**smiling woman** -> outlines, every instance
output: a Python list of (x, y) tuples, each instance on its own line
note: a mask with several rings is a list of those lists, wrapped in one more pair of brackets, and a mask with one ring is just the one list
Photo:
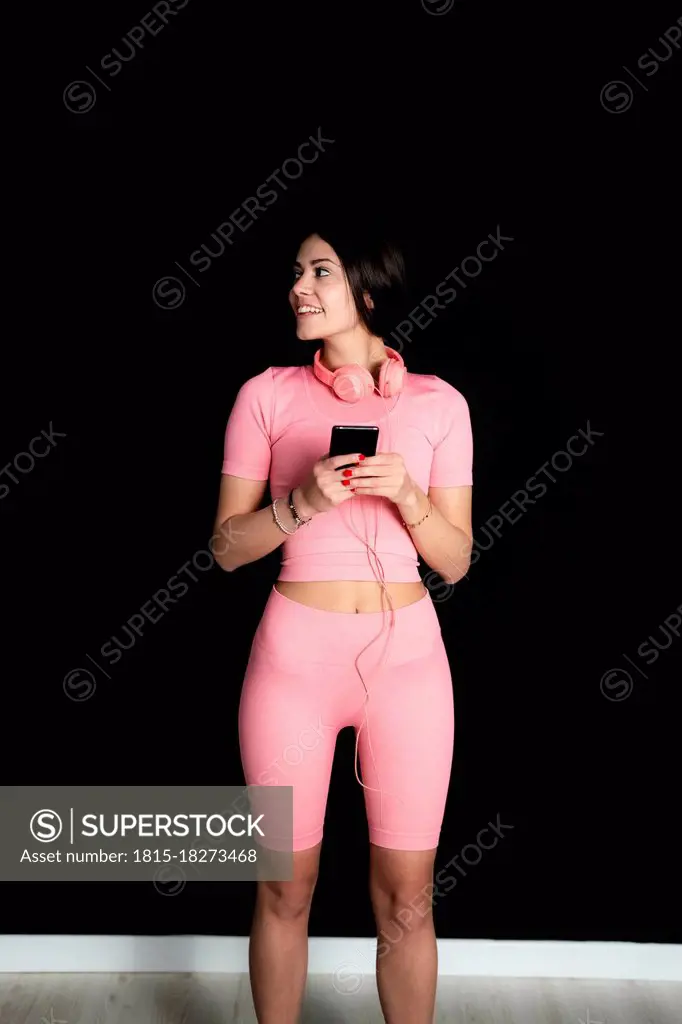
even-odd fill
[(353, 326), (354, 314), (353, 298), (345, 275), (334, 250), (320, 236), (314, 235), (305, 240), (294, 266), (294, 278), (296, 283), (290, 293), (290, 300), (297, 319), (297, 335), (302, 341), (322, 337), (321, 333), (335, 335)]
[[(451, 384), (433, 375), (409, 373), (400, 354), (384, 343), (405, 293), (403, 256), (385, 239), (367, 240), (365, 233), (321, 227), (304, 235), (295, 257), (289, 298), (300, 342), (322, 342), (309, 365), (269, 367), (242, 384), (227, 422), (216, 532), (236, 528), (237, 539), (217, 561), (231, 571), (283, 546), (281, 566), (253, 640), (239, 707), (240, 750), (247, 785), (285, 784), (293, 788), (293, 880), (259, 883), (250, 947), (251, 983), (259, 1022), (297, 1022), (305, 983), (308, 914), (317, 875), (332, 763), (338, 733), (348, 725), (354, 728), (371, 849), (371, 896), (378, 933), (431, 883), (451, 772), (454, 736), (454, 708), (450, 669), (434, 604), (419, 575), (419, 555), (451, 584), (467, 573), (471, 547), (472, 434), (466, 400)], [(430, 1024), (434, 1013), (437, 960), (432, 914), (425, 913), (403, 941), (377, 962), (378, 989), (387, 1020)], [(340, 426), (373, 426), (379, 437), (375, 456), (352, 451), (329, 456), (332, 428)], [(302, 752), (300, 739), (319, 721), (325, 726)], [(278, 848), (288, 837), (267, 835), (262, 845)], [(274, 501), (260, 508), (268, 480)]]
[[(376, 339), (384, 338), (400, 319), (399, 312), (406, 295), (404, 260), (397, 245), (381, 239), (372, 244), (362, 243), (358, 236), (343, 230), (339, 225), (322, 226), (305, 238), (293, 267), (294, 285), (289, 298), (297, 315), (301, 313), (301, 306), (313, 305), (325, 319), (306, 325), (306, 333), (298, 332), (298, 337), (303, 340), (342, 335), (359, 327)], [(305, 317), (316, 314), (302, 312)]]

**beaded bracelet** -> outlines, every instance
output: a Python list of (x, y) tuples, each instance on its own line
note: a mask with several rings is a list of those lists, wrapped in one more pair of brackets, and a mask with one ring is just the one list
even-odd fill
[(313, 517), (302, 518), (299, 514), (295, 506), (293, 498), (293, 489), (290, 490), (288, 498), (288, 506), (291, 512), (297, 527), (309, 524), (312, 518)]
[(412, 529), (420, 525), (431, 514), (432, 508), (431, 498), (427, 496), (428, 503), (429, 505), (428, 510), (424, 516), (416, 523), (408, 523), (403, 519), (403, 523), (408, 529)]
[(273, 500), (271, 507), (274, 521), (281, 531), (289, 535), (296, 533), (299, 527), (297, 526), (293, 529), (286, 528), (280, 519), (277, 510), (277, 503), (282, 499), (278, 497)]

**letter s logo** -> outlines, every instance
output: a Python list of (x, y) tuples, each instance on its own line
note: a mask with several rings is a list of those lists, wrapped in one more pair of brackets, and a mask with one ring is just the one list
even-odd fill
[(48, 809), (41, 809), (32, 816), (30, 823), (30, 829), (31, 833), (35, 839), (41, 842), (51, 842), (58, 838), (62, 831), (62, 822), (60, 817), (55, 811)]
[[(639, 656), (646, 660), (647, 665), (653, 664), (659, 657), (659, 652), (652, 647), (646, 640), (638, 647), (637, 652)], [(644, 657), (649, 654), (653, 656), (648, 660)], [(645, 650), (648, 646), (650, 650)]]

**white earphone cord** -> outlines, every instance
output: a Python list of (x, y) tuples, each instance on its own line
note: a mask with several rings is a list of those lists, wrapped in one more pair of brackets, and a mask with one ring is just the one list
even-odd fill
[[(386, 584), (382, 563), (376, 551), (378, 529), (382, 508), (382, 501), (379, 497), (379, 515), (375, 517), (374, 548), (370, 545), (367, 537), (362, 537), (353, 529), (355, 535), (366, 547), (370, 566), (387, 599), (391, 613), (388, 636), (381, 664), (379, 668), (383, 667), (386, 658), (386, 654), (395, 624), (395, 611), (392, 600)], [(371, 739), (366, 707), (369, 697), (369, 691), (357, 663), (361, 655), (380, 638), (384, 631), (385, 611), (382, 600), (382, 625), (379, 634), (360, 651), (355, 660), (355, 666), (366, 692), (364, 707), (365, 720), (361, 724), (356, 736), (355, 755), (355, 772), (357, 781), (365, 788), (380, 794), (380, 827), (383, 823), (383, 790), (365, 785), (359, 777), (357, 768), (359, 739), (363, 726), (367, 724), (368, 742), (375, 772), (380, 783), (379, 775), (371, 743)], [(390, 414), (387, 408), (385, 397), (375, 383), (374, 388), (379, 394), (384, 404), (389, 434), (389, 452), (392, 448)], [(370, 550), (376, 560), (379, 570), (378, 574), (369, 555)], [(401, 803), (405, 802), (395, 794), (387, 794), (396, 798)], [(351, 498), (350, 518), (352, 523), (353, 519)], [(367, 522), (363, 507), (363, 517), (366, 528)]]

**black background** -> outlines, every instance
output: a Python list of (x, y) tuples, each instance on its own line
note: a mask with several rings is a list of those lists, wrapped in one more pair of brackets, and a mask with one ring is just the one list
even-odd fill
[[(402, 353), (410, 369), (450, 380), (469, 401), (475, 437), (474, 533), (582, 427), (603, 434), (482, 556), (452, 594), (433, 586), (453, 670), (457, 723), (455, 764), (436, 870), (497, 817), (513, 827), (434, 909), (439, 936), (681, 942), (677, 877), (679, 676), (681, 638), (648, 667), (636, 650), (682, 602), (679, 574), (678, 427), (679, 166), (676, 151), (682, 49), (647, 79), (635, 63), (681, 13), (672, 7), (591, 12), (462, 2), (438, 16), (419, 5), (225, 7), (192, 1), (112, 79), (98, 65), (151, 7), (69, 5), (50, 28), (55, 45), (41, 73), (56, 130), (33, 133), (36, 155), (27, 161), (23, 279), (14, 297), (18, 337), (5, 356), (1, 463), (9, 463), (48, 424), (67, 435), (16, 484), (0, 502), (6, 634), (1, 774), (8, 784), (241, 784), (236, 711), (249, 645), (277, 570), (279, 553), (229, 575), (210, 570), (127, 652), (82, 704), (67, 699), (61, 680), (103, 645), (210, 537), (218, 492), (225, 421), (241, 382), (268, 366), (308, 362), (313, 351), (296, 341), (286, 297), (300, 226), (313, 200), (388, 217), (404, 241), (415, 305), (497, 229), (514, 239)], [(6, 884), (0, 889), (5, 933), (248, 934), (253, 885), (192, 883), (171, 899), (148, 884)], [(353, 734), (339, 736), (310, 932), (314, 935), (371, 935), (373, 926), (367, 890), (368, 846), (362, 792), (352, 774)], [(190, 254), (317, 129), (332, 143), (204, 274), (182, 277)], [(161, 309), (152, 298), (153, 284), (168, 274), (183, 278), (187, 295), (178, 309)], [(609, 700), (600, 689), (602, 674), (618, 665), (630, 671), (635, 686), (626, 700)], [(94, 83), (97, 103), (83, 114), (68, 109), (61, 92), (77, 78)], [(604, 108), (599, 93), (614, 78), (631, 83), (632, 105), (618, 114)]]

